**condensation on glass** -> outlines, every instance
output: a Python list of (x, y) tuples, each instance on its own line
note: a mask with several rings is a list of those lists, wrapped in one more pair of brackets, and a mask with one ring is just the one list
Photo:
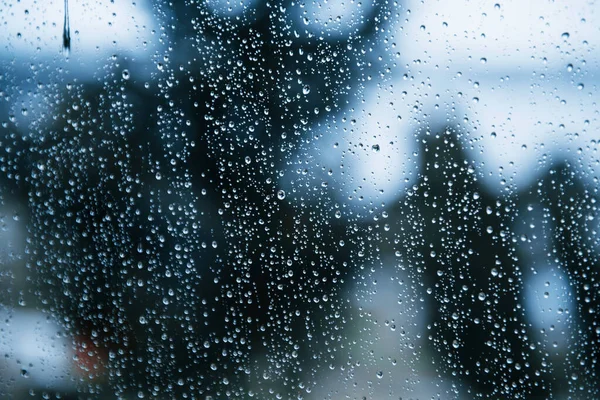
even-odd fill
[(598, 223), (600, 31), (597, 6), (592, 2), (531, 2), (306, 0), (66, 1), (5, 0), (0, 6), (0, 385), (1, 399), (422, 399), (600, 399), (600, 227)]

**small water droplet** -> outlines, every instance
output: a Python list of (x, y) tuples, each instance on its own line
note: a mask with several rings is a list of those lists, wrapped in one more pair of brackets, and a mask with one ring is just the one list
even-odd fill
[(286, 194), (284, 190), (279, 190), (277, 193), (277, 197), (280, 201), (281, 200), (285, 199), (286, 195)]
[(571, 378), (574, 381), (578, 380), (578, 374), (576, 373), (572, 373)]

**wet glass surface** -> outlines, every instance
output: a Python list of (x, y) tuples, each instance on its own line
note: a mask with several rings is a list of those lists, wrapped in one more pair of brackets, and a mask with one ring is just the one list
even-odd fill
[(592, 2), (363, 1), (214, 0), (173, 2), (153, 1), (7, 0), (0, 4), (0, 324), (0, 399), (69, 399), (591, 399), (600, 397), (599, 364), (600, 229), (597, 205), (600, 172), (598, 6)]

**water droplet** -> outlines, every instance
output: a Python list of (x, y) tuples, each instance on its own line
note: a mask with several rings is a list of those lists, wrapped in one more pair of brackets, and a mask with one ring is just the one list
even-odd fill
[(310, 92), (310, 86), (306, 85), (305, 85), (302, 90), (304, 95), (308, 95)]
[(572, 373), (571, 378), (574, 381), (578, 380), (578, 374), (574, 373)]
[(561, 35), (562, 39), (564, 39), (565, 40), (569, 38), (570, 36), (571, 35), (567, 32), (565, 32)]
[(124, 69), (122, 73), (122, 76), (124, 80), (129, 80), (130, 76), (130, 74), (128, 70), (126, 69)]
[(286, 195), (286, 194), (284, 190), (279, 190), (277, 193), (277, 197), (280, 201), (281, 200), (285, 199)]

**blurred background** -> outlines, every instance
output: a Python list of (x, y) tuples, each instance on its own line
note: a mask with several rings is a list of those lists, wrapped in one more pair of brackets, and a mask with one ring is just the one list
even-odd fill
[(600, 36), (599, 5), (588, 1), (495, 1), (219, 0), (153, 1), (5, 0), (0, 7), (0, 399), (36, 399), (589, 399), (600, 398), (600, 228), (598, 224)]

